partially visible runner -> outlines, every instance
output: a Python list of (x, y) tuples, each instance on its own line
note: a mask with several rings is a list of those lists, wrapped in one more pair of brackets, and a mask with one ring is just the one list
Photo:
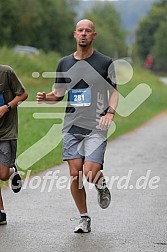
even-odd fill
[[(15, 164), (16, 154), (17, 148), (18, 126), (18, 120), (17, 107), (18, 103), (27, 99), (28, 95), (19, 79), (16, 74), (10, 66), (4, 65), (0, 65), (0, 181), (7, 181), (10, 177), (11, 181), (11, 187), (14, 193), (18, 193), (21, 189), (22, 185), (22, 181)], [(1, 187), (0, 189), (0, 225), (7, 224), (6, 213), (4, 209), (3, 201), (1, 193)]]
[(37, 102), (57, 102), (63, 99), (66, 91), (68, 91), (68, 99), (63, 129), (63, 159), (68, 162), (71, 179), (71, 192), (81, 217), (79, 224), (74, 230), (75, 233), (87, 233), (91, 231), (91, 218), (88, 212), (86, 200), (86, 192), (83, 183), (83, 173), (89, 182), (94, 183), (98, 193), (98, 202), (101, 208), (105, 209), (109, 206), (111, 199), (111, 195), (102, 172), (107, 140), (107, 132), (111, 122), (113, 120), (118, 101), (118, 93), (115, 81), (114, 70), (112, 67), (112, 59), (93, 49), (92, 42), (96, 37), (95, 27), (92, 21), (85, 19), (80, 21), (76, 25), (76, 29), (74, 32), (74, 38), (76, 39), (77, 49), (74, 53), (61, 59), (57, 68), (57, 76), (54, 90), (50, 93), (38, 92), (36, 98)]

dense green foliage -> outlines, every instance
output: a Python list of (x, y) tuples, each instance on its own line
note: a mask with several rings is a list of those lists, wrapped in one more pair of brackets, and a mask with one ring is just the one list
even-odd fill
[(36, 46), (34, 47), (41, 48), (46, 51), (53, 50), (57, 51), (61, 53), (69, 53), (73, 49), (74, 49), (72, 32), (74, 28), (75, 18), (75, 14), (71, 7), (76, 0), (42, 0), (44, 1), (36, 0), (0, 0), (0, 35), (1, 33), (0, 46), (4, 45), (11, 46), (18, 44)]
[(152, 54), (154, 61), (154, 69), (166, 70), (167, 68), (167, 42), (166, 29), (167, 19), (166, 15), (167, 9), (167, 0), (162, 0), (160, 3), (154, 4), (147, 16), (142, 19), (138, 27), (136, 35), (136, 40), (138, 51), (140, 58), (144, 60), (148, 54)]

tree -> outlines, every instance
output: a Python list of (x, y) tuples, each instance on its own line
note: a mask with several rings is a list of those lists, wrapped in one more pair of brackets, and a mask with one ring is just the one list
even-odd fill
[(118, 57), (125, 56), (126, 51), (125, 40), (125, 33), (122, 28), (120, 19), (119, 15), (111, 3), (98, 3), (98, 5), (94, 7), (91, 11), (85, 14), (85, 17), (92, 20), (95, 24), (97, 33), (97, 38), (94, 43), (95, 48), (105, 54), (110, 55), (113, 57), (117, 58)]
[(37, 46), (39, 33), (43, 23), (43, 19), (42, 15), (43, 11), (43, 7), (39, 1), (37, 0), (36, 1), (32, 0), (20, 0), (19, 2), (18, 15), (18, 23), (16, 23), (14, 27), (15, 31), (13, 31), (13, 40), (12, 38), (13, 44), (19, 44)]
[(72, 51), (74, 47), (73, 42), (73, 38), (72, 33), (74, 29), (75, 15), (75, 13), (74, 13), (66, 2), (66, 0), (43, 0), (42, 4), (43, 6), (44, 11), (45, 10), (43, 14), (43, 21), (39, 36), (41, 42), (38, 41), (38, 43), (42, 43), (43, 49), (47, 50), (51, 49), (59, 52), (62, 54), (66, 54)]
[[(159, 3), (155, 4), (154, 5), (146, 17), (143, 18), (140, 22), (138, 28), (136, 32), (136, 38), (137, 52), (139, 56), (142, 60), (144, 60), (148, 54), (154, 54), (154, 60), (157, 63), (153, 66), (156, 67), (160, 64), (158, 62), (160, 59), (156, 56), (162, 54), (160, 50), (165, 50), (165, 49), (164, 45), (163, 47), (159, 46), (164, 42), (160, 41), (160, 37), (164, 40), (165, 38), (163, 34), (164, 34), (164, 29), (162, 24), (166, 23), (166, 22), (167, 0), (163, 0)], [(159, 49), (159, 53), (158, 52)]]
[(1, 37), (0, 41), (0, 45), (5, 45), (3, 44), (11, 45), (13, 41), (11, 36), (14, 31), (15, 24), (19, 23), (18, 22), (18, 11), (19, 5), (18, 1), (8, 0), (1, 0), (0, 3), (0, 37)]
[(166, 22), (162, 22), (160, 26), (155, 35), (155, 42), (153, 47), (152, 48), (151, 53), (154, 59), (154, 69), (163, 70), (167, 70), (167, 28), (166, 30), (167, 19)]
[(1, 21), (0, 32), (1, 36), (0, 45), (15, 46), (13, 45), (19, 44), (35, 46), (42, 49), (46, 51), (53, 50), (57, 51), (63, 54), (70, 53), (73, 49), (73, 38), (72, 34), (74, 27), (75, 18), (75, 14), (71, 7), (74, 5), (77, 0), (42, 0), (44, 1), (36, 0), (1, 0), (0, 5), (0, 23)]

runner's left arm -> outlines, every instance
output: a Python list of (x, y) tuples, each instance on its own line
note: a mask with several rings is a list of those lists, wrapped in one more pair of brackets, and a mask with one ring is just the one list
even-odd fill
[(117, 87), (113, 88), (112, 92), (111, 92), (109, 100), (109, 104), (105, 115), (100, 118), (99, 122), (99, 126), (101, 129), (102, 130), (108, 129), (110, 125), (110, 124), (112, 120), (113, 122), (115, 113), (118, 103), (119, 94), (117, 88), (115, 88)]

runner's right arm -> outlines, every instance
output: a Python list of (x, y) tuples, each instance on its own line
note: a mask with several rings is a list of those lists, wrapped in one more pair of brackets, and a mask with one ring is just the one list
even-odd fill
[(51, 92), (47, 93), (43, 92), (38, 92), (36, 96), (36, 100), (39, 102), (56, 102), (60, 101), (64, 98), (65, 90), (62, 90), (62, 88), (57, 88), (55, 89)]

